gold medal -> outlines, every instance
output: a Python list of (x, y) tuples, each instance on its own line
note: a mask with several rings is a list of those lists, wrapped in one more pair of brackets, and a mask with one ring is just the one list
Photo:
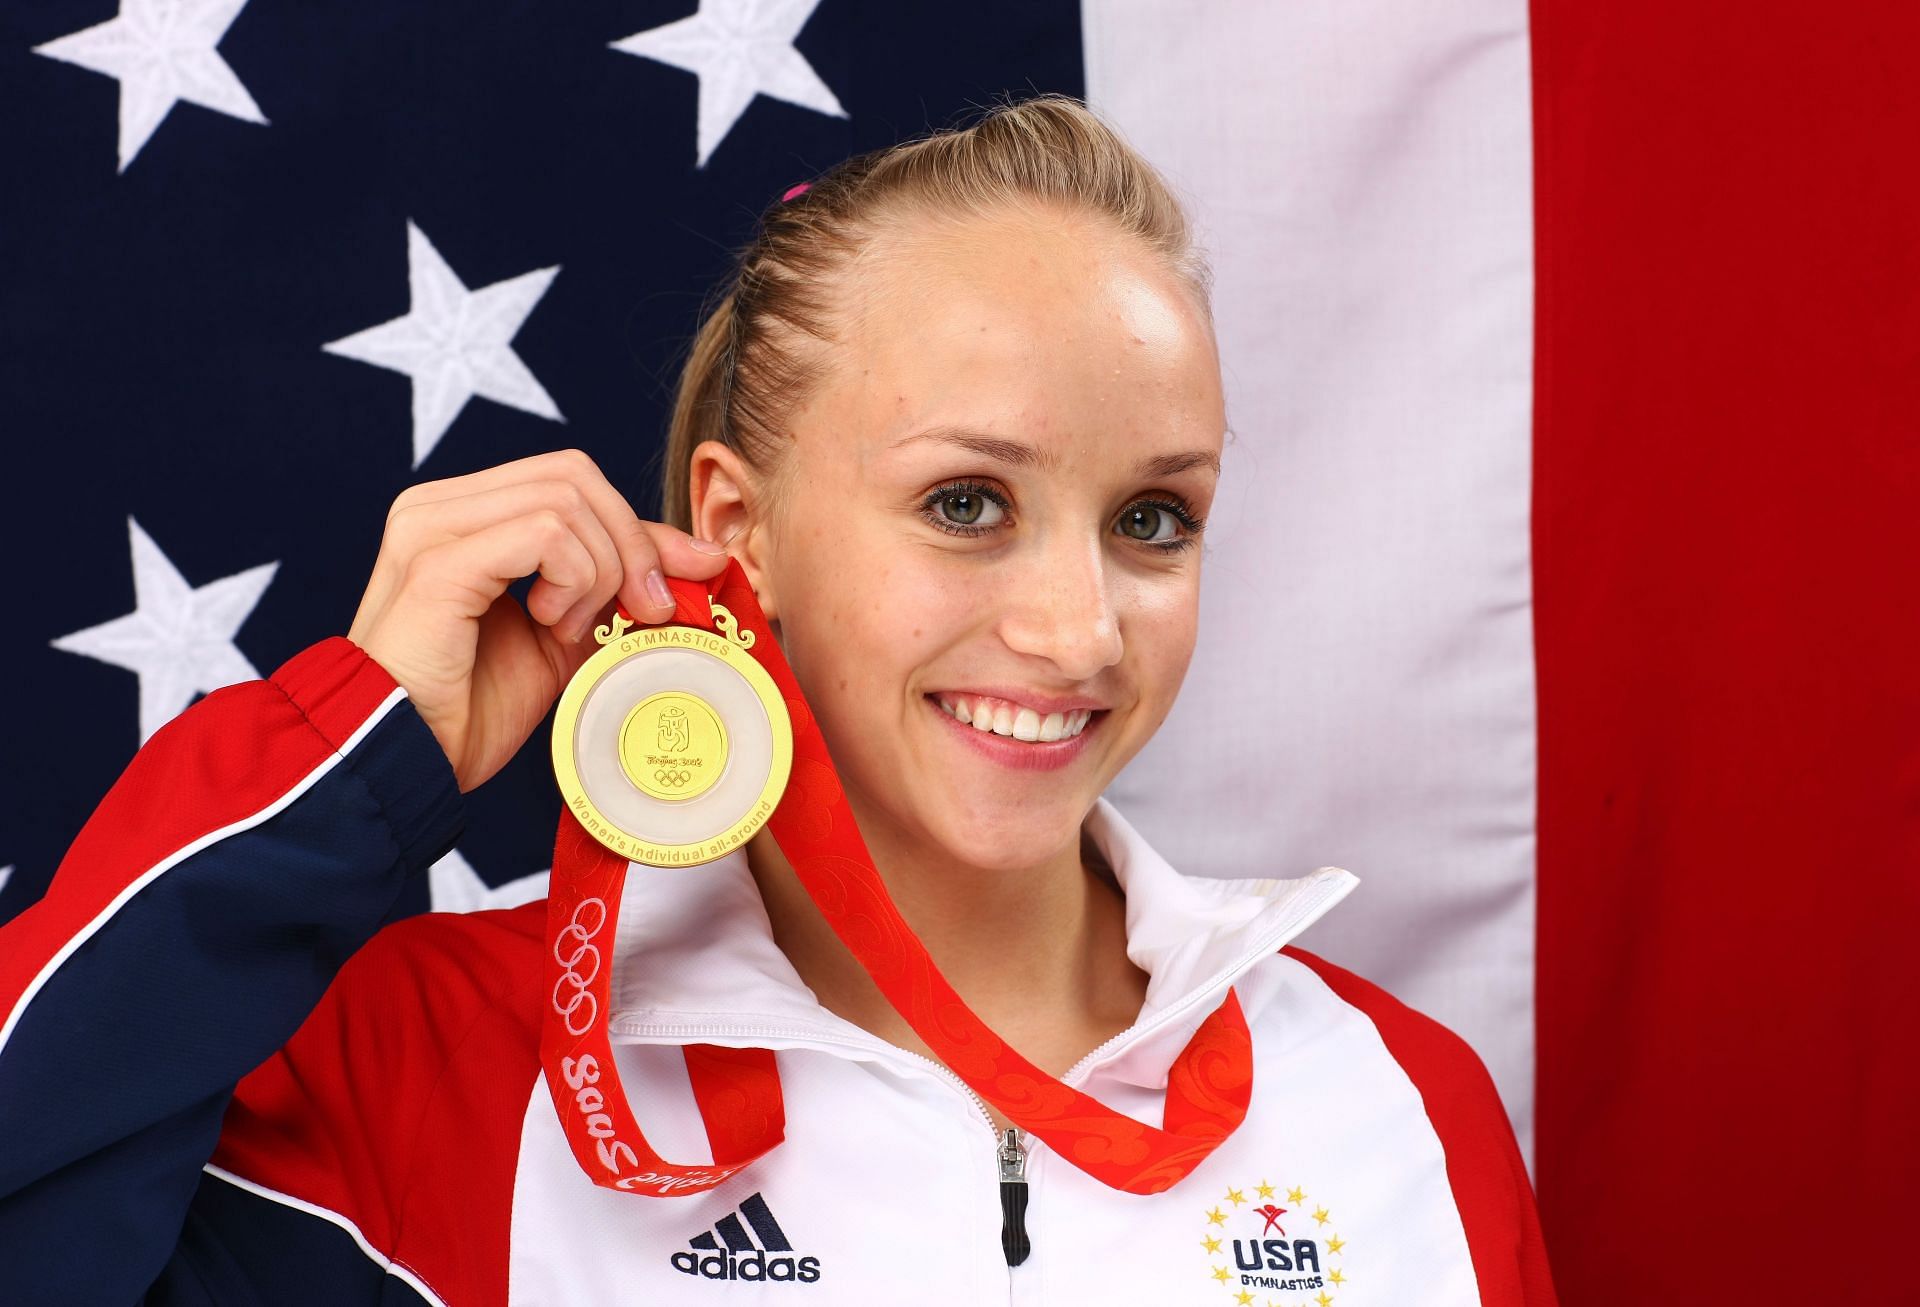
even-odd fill
[(731, 612), (712, 602), (716, 631), (683, 625), (637, 627), (620, 613), (594, 633), (600, 647), (573, 675), (557, 705), (552, 741), (553, 762), (562, 798), (584, 830), (608, 848), (632, 861), (666, 867), (711, 862), (743, 845), (772, 815), (790, 775), (793, 747), (791, 721), (774, 681), (750, 651), (754, 633), (739, 631)]

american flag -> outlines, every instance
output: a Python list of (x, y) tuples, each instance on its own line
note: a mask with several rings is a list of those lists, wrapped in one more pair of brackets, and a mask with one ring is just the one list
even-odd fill
[[(1303, 941), (1459, 1030), (1487, 1062), (1530, 1157), (1564, 1302), (1739, 1302), (1777, 1297), (1782, 1264), (1834, 1302), (1911, 1301), (1905, 1238), (1920, 1142), (1910, 934), (1920, 915), (1920, 624), (1912, 598), (1920, 485), (1920, 172), (1920, 12), (1907, 0), (1829, 6), (1652, 0), (987, 0), (967, 5), (778, 0), (330, 4), (273, 0), (19, 0), (0, 11), (0, 401), (9, 492), (0, 537), (16, 579), (10, 605), (0, 920), (25, 908), (143, 738), (200, 694), (346, 630), (398, 490), (565, 444), (585, 448), (647, 514), (677, 364), (709, 291), (765, 206), (846, 155), (923, 132), (1009, 91), (1084, 95), (1188, 198), (1218, 275), (1215, 305), (1232, 436), (1208, 531), (1201, 640), (1175, 712), (1110, 791), (1119, 809), (1183, 871), (1289, 877), (1332, 862), (1363, 885)], [(474, 798), (461, 844), (395, 913), (538, 895), (558, 811), (540, 737)], [(1760, 1193), (1808, 1228), (1788, 1252), (1747, 1214)]]
[[(373, 560), (386, 508), (400, 488), (563, 446), (587, 449), (644, 516), (656, 516), (656, 465), (678, 365), (707, 295), (764, 206), (842, 157), (947, 123), (1008, 89), (1085, 93), (1075, 3), (1003, 0), (952, 8), (808, 0), (637, 0), (600, 4), (290, 4), (261, 0), (68, 0), (0, 12), (0, 261), (0, 419), (7, 436), (6, 555), (21, 561), (3, 647), (16, 699), (1, 760), (10, 816), (0, 832), (0, 920), (38, 898), (70, 839), (143, 739), (205, 691), (270, 671), (299, 648), (347, 629)], [(499, 903), (540, 892), (559, 808), (550, 770), (531, 748), (476, 795), (465, 840), (398, 912)]]

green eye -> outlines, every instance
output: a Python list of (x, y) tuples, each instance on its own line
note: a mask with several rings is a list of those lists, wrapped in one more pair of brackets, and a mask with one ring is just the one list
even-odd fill
[(984, 512), (985, 501), (979, 494), (968, 492), (952, 492), (943, 496), (939, 502), (944, 517), (955, 524), (964, 525), (974, 524)]
[(1163, 527), (1171, 524), (1172, 520), (1164, 511), (1150, 504), (1137, 504), (1122, 515), (1118, 525), (1122, 533), (1136, 540), (1153, 543), (1170, 538), (1161, 534)]

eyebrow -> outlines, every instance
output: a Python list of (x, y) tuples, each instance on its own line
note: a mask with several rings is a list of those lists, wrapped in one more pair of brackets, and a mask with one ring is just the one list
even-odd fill
[[(889, 448), (895, 449), (918, 442), (931, 440), (965, 449), (980, 456), (1015, 467), (1053, 468), (1055, 461), (1051, 455), (1025, 443), (951, 426), (938, 426), (908, 436), (894, 442)], [(1151, 477), (1170, 476), (1195, 468), (1207, 468), (1218, 474), (1220, 467), (1219, 458), (1208, 451), (1197, 450), (1153, 456), (1141, 461), (1137, 470), (1140, 475)]]

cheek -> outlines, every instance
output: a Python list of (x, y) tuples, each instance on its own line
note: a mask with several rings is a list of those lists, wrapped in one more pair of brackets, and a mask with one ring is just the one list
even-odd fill
[(1176, 696), (1194, 653), (1199, 619), (1199, 591), (1197, 571), (1192, 575), (1141, 585), (1134, 594), (1123, 630), (1127, 659), (1133, 666), (1144, 698), (1164, 712)]

